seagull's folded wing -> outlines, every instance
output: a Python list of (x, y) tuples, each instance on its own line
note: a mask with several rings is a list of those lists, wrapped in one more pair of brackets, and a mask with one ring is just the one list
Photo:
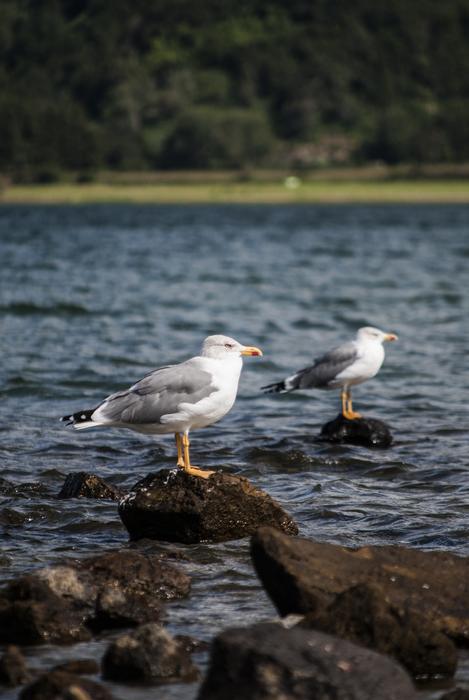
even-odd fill
[(208, 372), (199, 368), (193, 359), (183, 363), (160, 368), (153, 371), (126, 391), (117, 393), (110, 396), (97, 408), (93, 415), (93, 421), (100, 423), (135, 424), (151, 424), (160, 423), (162, 416), (177, 413), (179, 405), (183, 403), (196, 403), (208, 396), (217, 389), (212, 383), (212, 375)]
[(314, 364), (300, 371), (288, 380), (295, 385), (294, 388), (322, 388), (326, 387), (338, 377), (342, 372), (353, 364), (359, 358), (359, 351), (354, 341), (338, 346), (315, 360)]

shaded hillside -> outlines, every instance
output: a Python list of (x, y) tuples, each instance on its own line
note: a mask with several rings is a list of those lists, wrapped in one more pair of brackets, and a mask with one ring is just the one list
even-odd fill
[(87, 173), (98, 168), (125, 169), (243, 168), (269, 166), (311, 167), (323, 164), (366, 161), (403, 162), (461, 162), (469, 158), (469, 0), (396, 0), (392, 4), (381, 0), (299, 0), (262, 2), (258, 0), (50, 0), (2, 0), (0, 7), (0, 170), (19, 179), (52, 177), (64, 169)]

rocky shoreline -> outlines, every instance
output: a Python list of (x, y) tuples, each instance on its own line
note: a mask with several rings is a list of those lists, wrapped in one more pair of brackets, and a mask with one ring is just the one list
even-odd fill
[[(415, 682), (424, 679), (453, 679), (460, 649), (469, 646), (469, 559), (442, 552), (424, 552), (399, 546), (372, 546), (356, 549), (299, 538), (297, 526), (279, 504), (245, 478), (219, 473), (205, 480), (167, 469), (147, 476), (125, 494), (94, 475), (83, 472), (69, 475), (58, 498), (95, 498), (118, 501), (118, 512), (133, 541), (145, 538), (184, 543), (207, 543), (250, 537), (252, 564), (265, 591), (279, 612), (278, 620), (223, 630), (211, 643), (208, 670), (203, 678), (191, 655), (206, 642), (172, 636), (163, 624), (171, 614), (171, 602), (191, 596), (190, 560), (178, 566), (179, 554), (142, 552), (131, 546), (76, 560), (70, 557), (59, 565), (40, 568), (10, 581), (0, 591), (0, 643), (5, 646), (0, 661), (0, 687), (21, 687), (19, 699), (74, 698), (78, 700), (106, 700), (113, 697), (105, 681), (151, 685), (201, 682), (197, 700), (258, 700), (328, 698), (355, 700), (411, 700), (418, 697)], [(42, 644), (70, 645), (108, 633), (113, 633), (101, 660), (77, 659), (43, 671), (26, 663), (21, 649)], [(440, 696), (448, 700), (468, 700), (468, 690), (456, 689)]]

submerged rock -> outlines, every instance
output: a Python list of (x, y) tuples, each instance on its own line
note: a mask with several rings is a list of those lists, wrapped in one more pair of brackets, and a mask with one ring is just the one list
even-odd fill
[(297, 700), (330, 700), (417, 700), (411, 680), (403, 669), (391, 659), (351, 643), (316, 631), (296, 628), (286, 629), (277, 624), (265, 623), (245, 628), (237, 628), (224, 631), (213, 642), (209, 669), (198, 696), (198, 700)]
[(109, 690), (100, 684), (73, 674), (61, 671), (52, 671), (42, 675), (36, 680), (22, 690), (19, 696), (19, 700), (113, 700), (113, 697)]
[(5, 685), (11, 687), (23, 684), (31, 679), (31, 673), (28, 671), (24, 657), (19, 648), (10, 644), (6, 648), (0, 660), (0, 685)]
[(147, 682), (158, 683), (181, 682), (192, 682), (198, 679), (198, 670), (193, 664), (188, 653), (183, 646), (164, 629), (155, 623), (150, 623), (141, 626), (134, 631), (117, 639), (110, 644), (102, 660), (103, 677), (108, 679), (126, 682)]
[(13, 581), (0, 593), (0, 643), (10, 643), (22, 645), (31, 645), (45, 643), (69, 643), (87, 640), (91, 635), (84, 625), (83, 615), (63, 598), (52, 591), (47, 584), (31, 573)]
[(242, 538), (251, 535), (262, 525), (270, 525), (289, 534), (297, 534), (298, 528), (282, 507), (267, 494), (254, 486), (244, 477), (217, 473), (206, 479), (189, 475), (184, 472), (164, 469), (157, 473), (149, 475), (137, 483), (129, 494), (122, 499), (119, 505), (120, 516), (132, 539), (151, 538), (183, 543), (216, 542)]
[(469, 638), (469, 559), (439, 551), (427, 552), (399, 546), (372, 546), (355, 549), (298, 538), (287, 537), (273, 528), (262, 528), (252, 537), (251, 552), (255, 568), (263, 585), (282, 616), (294, 613), (316, 615), (331, 605), (337, 597), (352, 586), (363, 583), (373, 583), (379, 586), (391, 606), (423, 616), (438, 630), (462, 645), (467, 645)]
[(361, 418), (350, 420), (340, 414), (333, 420), (328, 422), (322, 427), (319, 440), (322, 440), (335, 443), (346, 443), (357, 444), (369, 447), (389, 447), (392, 443), (393, 437), (389, 428), (385, 423), (379, 420), (370, 418)]
[(159, 620), (162, 614), (162, 601), (187, 596), (190, 590), (190, 577), (158, 556), (126, 550), (120, 550), (81, 560), (66, 562), (62, 565), (43, 568), (12, 581), (0, 593), (0, 642), (23, 644), (54, 643), (66, 643), (90, 639), (90, 631), (137, 625), (145, 622)]
[(41, 497), (48, 498), (49, 494), (48, 488), (43, 482), (21, 482), (16, 484), (0, 476), (0, 495), (9, 498), (39, 498)]
[(317, 629), (350, 641), (356, 642), (381, 653), (393, 656), (414, 676), (419, 678), (431, 676), (450, 677), (454, 675), (457, 664), (457, 649), (449, 638), (438, 629), (434, 623), (418, 612), (408, 609), (407, 605), (395, 605), (387, 597), (382, 587), (368, 582), (352, 587), (337, 595), (330, 605), (306, 616), (299, 626)]
[(181, 634), (177, 634), (174, 638), (178, 642), (180, 646), (187, 654), (191, 654), (203, 651), (208, 651), (210, 647), (210, 643), (204, 640), (196, 639), (188, 635)]
[(124, 492), (120, 489), (106, 483), (102, 478), (95, 475), (84, 472), (77, 472), (68, 475), (57, 497), (61, 499), (80, 498), (80, 497), (96, 499), (105, 499), (117, 501), (123, 496)]
[(79, 675), (97, 675), (100, 670), (99, 664), (93, 659), (75, 659), (63, 662), (53, 667), (52, 671), (59, 671)]

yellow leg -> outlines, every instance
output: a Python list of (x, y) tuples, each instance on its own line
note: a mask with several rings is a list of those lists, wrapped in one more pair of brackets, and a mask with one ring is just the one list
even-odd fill
[(183, 446), (182, 439), (180, 433), (176, 433), (175, 436), (176, 443), (177, 449), (177, 466), (183, 469), (185, 465), (184, 461), (183, 450)]
[(182, 437), (182, 441), (184, 458), (184, 470), (189, 474), (203, 478), (207, 478), (216, 472), (210, 471), (203, 470), (193, 465), (191, 465), (190, 461), (189, 448), (190, 444), (189, 440), (188, 435), (184, 433)]
[(344, 390), (342, 390), (341, 393), (342, 414), (345, 418), (346, 417), (347, 411), (347, 392)]
[(344, 417), (350, 420), (361, 418), (361, 414), (357, 412), (353, 411), (352, 401), (351, 390), (343, 390), (341, 394), (342, 404), (342, 413)]

